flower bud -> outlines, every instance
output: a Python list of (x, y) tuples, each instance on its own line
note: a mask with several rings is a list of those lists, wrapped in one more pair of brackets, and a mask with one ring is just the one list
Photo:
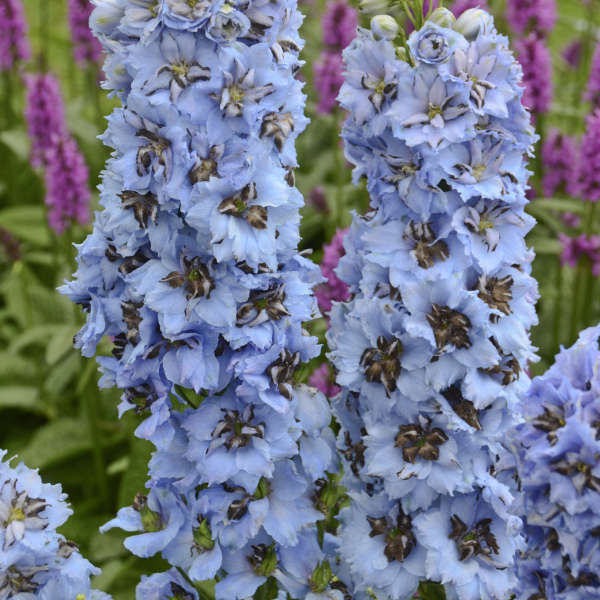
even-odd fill
[(389, 2), (386, 0), (359, 0), (359, 9), (362, 13), (369, 14), (378, 14), (387, 11), (389, 7)]
[(404, 61), (404, 62), (408, 62), (408, 54), (405, 48), (403, 47), (397, 47), (396, 50), (396, 55), (398, 59)]
[(313, 593), (321, 594), (326, 591), (332, 579), (333, 574), (330, 565), (328, 561), (322, 561), (314, 570), (310, 578), (310, 588)]
[(431, 15), (428, 20), (428, 22), (432, 22), (441, 27), (448, 28), (452, 28), (456, 22), (456, 19), (453, 13), (448, 9), (440, 7), (433, 11)]
[(395, 19), (388, 15), (380, 15), (373, 16), (370, 23), (373, 34), (376, 39), (382, 39), (393, 40), (397, 35), (400, 29), (399, 25)]
[(454, 25), (454, 29), (464, 35), (465, 38), (469, 40), (474, 40), (480, 32), (480, 30), (486, 19), (487, 15), (482, 9), (468, 9), (457, 19)]

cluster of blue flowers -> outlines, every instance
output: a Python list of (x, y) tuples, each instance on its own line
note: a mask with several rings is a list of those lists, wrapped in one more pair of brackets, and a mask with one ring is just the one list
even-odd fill
[(553, 366), (542, 376), (535, 378), (523, 402), (523, 413), (527, 422), (517, 428), (513, 436), (518, 450), (518, 473), (521, 484), (520, 508), (526, 519), (527, 548), (518, 564), (522, 597), (528, 600), (586, 600), (600, 597), (600, 376), (600, 326), (582, 331), (574, 346), (559, 353)]
[(331, 415), (325, 398), (311, 388), (294, 385), (298, 366), (319, 354), (319, 345), (301, 326), (317, 312), (311, 288), (321, 280), (318, 267), (297, 251), (301, 195), (294, 186), (295, 138), (306, 125), (302, 84), (294, 77), (299, 65), (301, 16), (294, 0), (221, 0), (97, 0), (91, 23), (106, 51), (106, 84), (124, 105), (112, 112), (103, 141), (114, 149), (103, 176), (100, 213), (96, 215), (93, 233), (79, 247), (78, 272), (61, 290), (88, 312), (87, 323), (75, 338), (84, 355), (92, 357), (102, 336), (110, 336), (114, 345), (111, 357), (101, 357), (102, 385), (123, 388), (121, 413), (131, 409), (144, 418), (135, 433), (156, 446), (149, 468), (148, 494), (140, 494), (104, 528), (117, 526), (137, 534), (126, 539), (127, 548), (142, 558), (160, 552), (174, 570), (144, 579), (138, 587), (138, 598), (198, 598), (194, 583), (216, 578), (216, 599), (250, 598), (260, 586), (280, 586), (296, 598), (321, 591), (325, 566), (316, 523), (323, 519), (321, 495), (335, 459), (335, 439), (329, 427)]
[(72, 513), (60, 486), (43, 483), (37, 471), (30, 469), (21, 463), (14, 467), (4, 459), (6, 451), (0, 449), (0, 599), (45, 600), (67, 599), (80, 600), (109, 600), (109, 595), (90, 588), (90, 576), (101, 572), (81, 556), (75, 544), (56, 532)]
[(535, 356), (527, 332), (536, 322), (537, 285), (529, 273), (533, 255), (523, 239), (535, 221), (525, 213), (528, 172), (524, 161), (535, 140), (527, 111), (522, 107), (521, 69), (485, 11), (468, 10), (457, 21), (449, 11), (440, 8), (406, 41), (390, 17), (375, 16), (370, 30), (362, 29), (345, 54), (346, 75), (339, 99), (349, 114), (343, 133), (347, 157), (354, 165), (354, 179), (366, 178), (372, 211), (356, 217), (345, 241), (346, 254), (336, 272), (351, 288), (352, 300), (334, 306), (328, 340), (342, 393), (335, 401), (334, 412), (341, 425), (338, 442), (352, 504), (340, 512), (339, 550), (348, 567), (354, 598), (378, 597), (396, 600), (411, 598), (422, 580), (440, 581), (450, 599), (508, 598), (515, 581), (515, 554), (521, 542), (521, 520), (507, 510), (514, 496), (511, 484), (496, 474), (496, 462), (506, 451), (505, 434), (517, 420), (518, 399), (530, 383), (524, 368)]

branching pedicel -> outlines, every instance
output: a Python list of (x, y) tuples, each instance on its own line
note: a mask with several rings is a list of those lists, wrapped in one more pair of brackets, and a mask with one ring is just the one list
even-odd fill
[(294, 186), (295, 138), (304, 127), (302, 84), (294, 78), (298, 65), (300, 15), (295, 0), (252, 0), (246, 3), (163, 0), (98, 0), (91, 21), (107, 52), (105, 84), (124, 104), (111, 114), (104, 141), (114, 149), (101, 184), (102, 211), (97, 214), (93, 232), (79, 248), (79, 267), (74, 280), (62, 289), (88, 312), (87, 323), (75, 340), (86, 356), (92, 356), (101, 337), (108, 334), (114, 342), (113, 356), (100, 358), (104, 385), (124, 389), (120, 411), (132, 410), (145, 417), (136, 434), (157, 446), (150, 464), (149, 490), (107, 525), (141, 533), (128, 538), (125, 546), (141, 557), (160, 552), (177, 570), (143, 579), (138, 590), (139, 598), (198, 598), (195, 584), (216, 577), (217, 599), (250, 598), (261, 584), (277, 591), (277, 582), (294, 597), (303, 597), (316, 586), (312, 573), (326, 571), (315, 524), (322, 519), (320, 489), (312, 482), (325, 477), (335, 454), (328, 402), (313, 389), (294, 386), (297, 366), (320, 353), (317, 343), (301, 327), (317, 311), (311, 288), (321, 280), (317, 266), (297, 252), (299, 213), (303, 198)]
[[(348, 585), (358, 599), (374, 595), (395, 600), (411, 598), (422, 580), (442, 581), (449, 599), (509, 598), (514, 581), (515, 554), (520, 541), (520, 520), (508, 514), (512, 491), (495, 477), (495, 464), (505, 451), (504, 437), (514, 420), (518, 398), (527, 388), (526, 364), (535, 357), (527, 333), (535, 321), (536, 282), (529, 275), (532, 256), (523, 239), (534, 223), (524, 210), (528, 174), (524, 159), (535, 139), (522, 103), (521, 70), (487, 13), (468, 9), (457, 21), (447, 10), (438, 9), (405, 41), (388, 17), (374, 17), (371, 30), (362, 30), (345, 53), (346, 77), (339, 101), (350, 114), (343, 131), (347, 157), (355, 166), (355, 181), (366, 176), (372, 211), (363, 217), (355, 217), (337, 273), (351, 287), (352, 300), (334, 305), (328, 339), (342, 392), (334, 406), (341, 428), (337, 441), (345, 462), (345, 482), (353, 502), (340, 513), (339, 552), (348, 566)], [(413, 14), (421, 15), (418, 1)]]

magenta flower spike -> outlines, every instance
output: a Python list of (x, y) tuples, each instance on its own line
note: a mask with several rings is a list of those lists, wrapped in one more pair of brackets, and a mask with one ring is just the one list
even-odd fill
[(327, 45), (342, 50), (349, 45), (356, 35), (356, 30), (358, 23), (358, 16), (356, 10), (347, 4), (345, 0), (330, 0), (327, 4), (325, 13), (322, 20), (323, 36), (323, 42)]
[(506, 12), (506, 17), (510, 26), (516, 33), (523, 34), (527, 32), (534, 31), (541, 34), (547, 34), (553, 29), (556, 21), (556, 4), (555, 0), (508, 0)]
[(581, 140), (581, 160), (578, 161), (579, 165), (578, 170), (578, 181), (580, 194), (583, 199), (593, 202), (597, 202), (600, 198), (600, 109), (596, 109), (592, 114), (588, 115), (586, 123), (586, 130)]
[(336, 104), (336, 98), (344, 80), (343, 75), (343, 63), (341, 53), (337, 52), (324, 51), (317, 62), (313, 65), (314, 85), (318, 93), (319, 100), (317, 108), (318, 112), (324, 114), (330, 113)]
[(542, 182), (542, 188), (545, 196), (551, 196), (558, 190), (562, 190), (573, 197), (578, 195), (577, 174), (573, 166), (578, 164), (579, 147), (577, 141), (572, 137), (565, 135), (556, 129), (550, 129), (542, 145), (542, 156), (544, 172)]
[(19, 0), (0, 0), (0, 71), (7, 71), (12, 69), (17, 62), (28, 60), (31, 54), (30, 44), (27, 35), (28, 28), (22, 4)]
[(594, 108), (598, 107), (600, 104), (600, 43), (596, 47), (593, 55), (591, 68), (584, 99), (591, 102)]
[(64, 107), (57, 79), (50, 73), (43, 74), (27, 74), (24, 78), (26, 89), (26, 101), (25, 118), (27, 122), (28, 132), (31, 142), (31, 163), (33, 167), (42, 167), (45, 163), (46, 151), (52, 147), (54, 137), (64, 137), (66, 130)]
[(475, 8), (479, 8), (483, 10), (488, 10), (487, 0), (456, 0), (450, 7), (451, 12), (457, 17), (458, 17), (464, 12), (469, 9)]
[(67, 135), (61, 139), (55, 139), (53, 147), (46, 151), (46, 170), (45, 174), (46, 188), (46, 195), (45, 202), (49, 208), (48, 218), (50, 226), (58, 234), (62, 234), (72, 221), (82, 224), (88, 223), (90, 216), (90, 207), (89, 172), (83, 156), (75, 140)]
[(102, 50), (99, 41), (93, 36), (89, 26), (89, 20), (93, 7), (92, 3), (88, 0), (69, 0), (68, 7), (68, 13), (73, 49), (74, 59), (79, 65), (84, 67), (91, 63), (97, 63), (101, 60)]
[(535, 33), (531, 33), (526, 37), (515, 41), (514, 45), (523, 70), (523, 83), (524, 87), (523, 104), (534, 114), (543, 114), (549, 110), (552, 100), (553, 89), (552, 80), (552, 61), (550, 52), (543, 38)]

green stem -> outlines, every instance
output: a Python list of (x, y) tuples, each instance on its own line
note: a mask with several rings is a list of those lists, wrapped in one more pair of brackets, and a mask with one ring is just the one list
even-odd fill
[[(589, 263), (589, 268), (585, 274), (585, 283), (582, 301), (583, 307), (581, 321), (579, 327), (580, 330), (589, 325), (592, 317), (594, 304), (594, 296), (595, 278), (592, 271), (593, 265)], [(594, 225), (596, 218), (596, 203), (587, 202), (585, 214), (586, 222), (586, 233), (589, 238), (595, 230)]]
[(12, 73), (9, 71), (5, 71), (3, 75), (4, 81), (4, 116), (5, 118), (4, 129), (9, 129), (14, 122), (13, 105), (13, 96)]
[(561, 339), (561, 326), (563, 314), (562, 311), (563, 289), (563, 268), (559, 257), (557, 260), (556, 277), (555, 286), (556, 284), (556, 294), (554, 306), (553, 325), (552, 346), (550, 350), (550, 356), (554, 356), (557, 353)]
[(104, 126), (104, 118), (99, 91), (98, 78), (98, 70), (93, 64), (88, 67), (88, 83), (89, 91), (93, 105), (94, 105), (96, 122), (99, 130), (101, 131)]
[(100, 393), (97, 384), (96, 379), (93, 375), (96, 368), (95, 362), (91, 360), (88, 363), (87, 368), (93, 372), (89, 375), (89, 379), (87, 389), (83, 394), (87, 416), (89, 434), (92, 444), (92, 452), (96, 484), (102, 506), (107, 510), (110, 510), (109, 492), (108, 481), (98, 426)]
[(49, 50), (50, 46), (49, 41), (50, 7), (50, 3), (49, 0), (39, 0), (40, 32), (41, 48), (40, 56), (41, 70), (46, 71), (49, 60)]
[(334, 110), (334, 123), (333, 144), (335, 155), (335, 170), (336, 168), (335, 179), (336, 187), (335, 200), (333, 208), (333, 230), (330, 235), (334, 235), (337, 228), (342, 225), (342, 218), (344, 214), (344, 176), (345, 172), (344, 165), (343, 149), (340, 145), (341, 112), (337, 106)]
[(575, 341), (577, 335), (580, 316), (580, 308), (582, 303), (582, 299), (585, 276), (585, 274), (589, 264), (587, 257), (582, 257), (577, 264), (574, 290), (574, 294), (572, 298), (572, 309), (570, 327), (569, 338), (568, 343), (570, 344)]

